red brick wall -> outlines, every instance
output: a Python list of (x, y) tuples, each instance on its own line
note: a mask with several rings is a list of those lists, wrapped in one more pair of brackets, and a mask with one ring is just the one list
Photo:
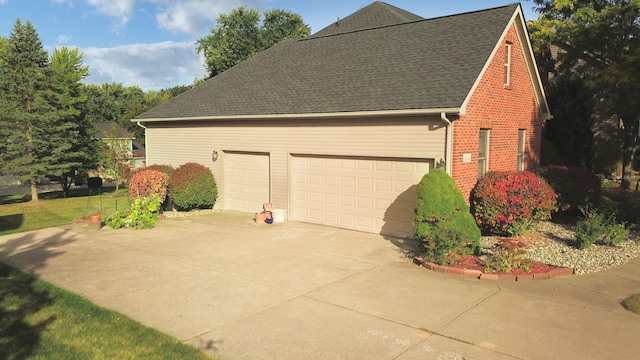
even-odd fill
[[(488, 170), (517, 170), (518, 129), (526, 129), (526, 145), (525, 170), (533, 170), (539, 166), (542, 129), (543, 122), (540, 109), (526, 64), (524, 51), (513, 25), (506, 36), (469, 101), (466, 108), (466, 114), (454, 120), (453, 143), (452, 176), (467, 199), (477, 181), (478, 163), (479, 129), (484, 128), (490, 129)], [(509, 87), (504, 85), (504, 69), (506, 41), (511, 41), (511, 79)], [(463, 163), (463, 154), (471, 154), (471, 162)]]

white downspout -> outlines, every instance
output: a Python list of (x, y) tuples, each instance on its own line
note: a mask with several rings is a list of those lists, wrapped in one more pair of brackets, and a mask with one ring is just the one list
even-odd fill
[(453, 145), (453, 125), (451, 121), (446, 117), (446, 112), (441, 112), (441, 120), (447, 123), (446, 135), (445, 154), (445, 170), (448, 175), (452, 176), (452, 167), (453, 149), (452, 151)]
[(143, 125), (142, 125), (140, 121), (137, 121), (136, 123), (137, 125), (145, 130), (145, 166), (149, 165), (148, 158), (148, 153), (147, 148), (148, 150), (147, 138), (148, 140), (147, 133), (147, 127)]

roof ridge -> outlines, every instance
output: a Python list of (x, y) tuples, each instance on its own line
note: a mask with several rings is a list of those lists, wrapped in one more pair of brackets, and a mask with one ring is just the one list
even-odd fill
[[(473, 14), (478, 13), (497, 10), (513, 6), (521, 6), (518, 2), (505, 5), (499, 6), (487, 9), (474, 10), (461, 13), (446, 15), (439, 16), (431, 18), (426, 18), (394, 24), (390, 24), (365, 28), (330, 34), (318, 36), (315, 35), (300, 39), (296, 39), (296, 41), (307, 41), (324, 38), (349, 34), (393, 27), (404, 26), (416, 23), (424, 22), (441, 19)], [(383, 4), (388, 6), (392, 6), (380, 1), (374, 1), (377, 3)]]
[[(376, 0), (375, 2), (379, 3), (380, 4), (385, 7), (397, 17), (402, 19), (406, 22), (416, 21), (409, 19), (405, 14), (401, 13), (406, 11), (395, 6), (389, 4), (385, 2)], [(402, 12), (400, 11), (398, 10), (402, 10)]]

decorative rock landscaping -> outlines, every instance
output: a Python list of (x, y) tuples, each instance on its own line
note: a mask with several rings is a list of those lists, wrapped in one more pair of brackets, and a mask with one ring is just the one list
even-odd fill
[[(545, 279), (598, 272), (616, 266), (624, 264), (640, 255), (640, 231), (631, 231), (628, 240), (618, 246), (595, 245), (583, 250), (577, 249), (575, 245), (576, 241), (572, 226), (567, 224), (558, 224), (550, 222), (543, 222), (537, 226), (536, 230), (522, 236), (523, 242), (528, 243), (527, 256), (533, 261), (554, 266), (555, 268), (543, 273), (517, 274), (485, 273), (476, 269), (468, 269), (451, 266), (442, 266), (425, 261), (419, 257), (414, 259), (414, 263), (437, 272), (471, 277), (486, 280), (513, 280), (517, 281)], [(495, 245), (500, 238), (496, 237), (482, 237), (481, 242), (482, 248), (487, 249)]]
[(543, 222), (538, 226), (536, 231), (523, 237), (529, 245), (527, 252), (532, 260), (542, 262), (546, 264), (562, 267), (571, 267), (575, 269), (575, 274), (580, 275), (600, 271), (626, 263), (640, 255), (640, 233), (636, 227), (630, 232), (629, 239), (618, 246), (594, 245), (581, 251), (574, 246), (576, 242), (573, 229), (570, 225), (565, 225), (548, 222)]

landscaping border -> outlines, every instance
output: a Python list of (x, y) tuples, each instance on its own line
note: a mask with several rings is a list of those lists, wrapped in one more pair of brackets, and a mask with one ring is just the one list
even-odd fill
[(499, 273), (485, 273), (479, 270), (445, 266), (429, 262), (420, 257), (415, 257), (413, 260), (414, 264), (421, 266), (429, 270), (444, 274), (474, 278), (481, 280), (494, 281), (516, 281), (543, 280), (554, 278), (561, 278), (573, 276), (576, 271), (572, 268), (556, 268), (544, 273), (534, 274), (524, 274), (518, 275)]

